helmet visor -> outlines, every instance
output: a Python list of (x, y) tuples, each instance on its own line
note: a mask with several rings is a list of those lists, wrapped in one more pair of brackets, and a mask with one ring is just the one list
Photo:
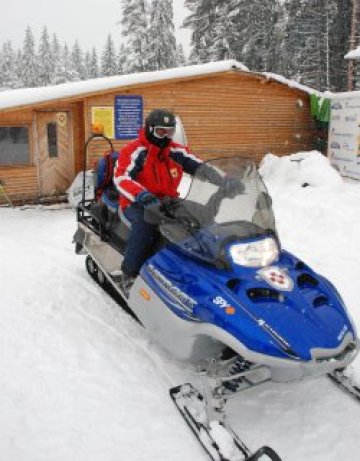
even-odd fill
[(154, 136), (160, 139), (162, 139), (166, 137), (170, 139), (174, 136), (175, 132), (175, 127), (169, 127), (159, 126), (155, 126), (154, 129)]

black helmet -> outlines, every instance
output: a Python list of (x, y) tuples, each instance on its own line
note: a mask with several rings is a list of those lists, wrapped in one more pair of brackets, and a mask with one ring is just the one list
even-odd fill
[(146, 137), (151, 143), (156, 145), (160, 147), (166, 147), (170, 142), (175, 133), (176, 121), (175, 115), (171, 112), (167, 110), (161, 109), (155, 109), (149, 113), (145, 121), (145, 133)]

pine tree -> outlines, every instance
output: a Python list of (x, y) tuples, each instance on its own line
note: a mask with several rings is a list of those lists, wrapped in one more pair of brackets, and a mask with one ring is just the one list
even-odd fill
[(278, 74), (285, 75), (287, 66), (286, 60), (285, 45), (285, 37), (288, 17), (283, 2), (277, 4), (277, 20), (273, 32), (273, 43), (271, 51), (271, 55), (272, 67), (271, 71)]
[(176, 65), (180, 67), (181, 66), (185, 66), (186, 64), (186, 59), (183, 47), (180, 43), (177, 47), (176, 52)]
[(91, 59), (91, 53), (88, 51), (86, 51), (85, 54), (84, 62), (85, 76), (85, 80), (86, 80), (90, 79), (90, 75)]
[(35, 50), (35, 42), (33, 34), (30, 26), (27, 26), (24, 39), (23, 46), (21, 67), (20, 72), (21, 81), (23, 87), (36, 87), (38, 82), (37, 75), (37, 60)]
[(171, 0), (153, 0), (153, 1), (150, 11), (150, 25), (148, 33), (149, 39), (149, 43), (147, 49), (147, 57), (149, 61), (149, 70), (158, 70), (170, 68), (176, 66), (176, 41), (174, 33), (175, 28), (173, 21), (173, 9)]
[(190, 15), (184, 20), (183, 27), (192, 29), (192, 36), (191, 40), (192, 50), (190, 56), (190, 62), (196, 64), (210, 61), (214, 59), (212, 55), (212, 46), (214, 42), (219, 0), (185, 0), (185, 6), (190, 10)]
[(88, 71), (88, 75), (90, 79), (98, 78), (99, 76), (99, 69), (97, 52), (95, 48), (96, 47), (93, 47), (91, 53), (90, 66)]
[(331, 85), (331, 32), (337, 12), (337, 0), (286, 0), (285, 7), (289, 18), (286, 29), (286, 38), (285, 49), (287, 65), (287, 72), (288, 76), (320, 90), (330, 89)]
[(1, 71), (2, 70), (3, 56), (3, 52), (1, 48), (0, 50), (0, 91), (4, 90), (3, 89), (3, 75)]
[(44, 26), (41, 37), (39, 46), (38, 61), (38, 86), (46, 86), (51, 84), (53, 76), (55, 65), (52, 54), (51, 49), (48, 32), (46, 26)]
[(2, 85), (4, 89), (21, 88), (22, 84), (19, 78), (16, 67), (16, 54), (12, 46), (11, 41), (6, 41), (3, 45), (1, 55), (0, 70), (0, 74), (2, 77)]
[(243, 35), (244, 46), (241, 53), (242, 60), (251, 70), (258, 71), (276, 71), (275, 60), (276, 55), (274, 49), (276, 46), (276, 27), (278, 20), (278, 4), (277, 0), (253, 0), (249, 6), (246, 16), (245, 14), (246, 24), (244, 22), (243, 10), (241, 13), (242, 17), (242, 22), (246, 28), (242, 31)]
[(55, 74), (53, 84), (58, 84), (65, 83), (71, 81), (75, 81), (79, 80), (78, 73), (74, 69), (72, 61), (72, 57), (71, 53), (67, 44), (65, 43), (61, 54), (61, 58), (57, 65)]
[(147, 71), (148, 63), (145, 53), (147, 49), (148, 40), (147, 39), (147, 13), (145, 5), (145, 0), (123, 0), (123, 17), (121, 23), (123, 27), (122, 32), (123, 35), (126, 39), (126, 49), (127, 57), (125, 69), (127, 73)]
[[(348, 6), (349, 14), (349, 19), (350, 23), (349, 28), (349, 43), (348, 45), (350, 50), (354, 49), (360, 45), (360, 29), (360, 0), (352, 0), (350, 5)], [(358, 90), (360, 86), (360, 72), (359, 65), (353, 60), (349, 60), (347, 68), (347, 90), (351, 92), (354, 88)]]
[(85, 79), (85, 75), (84, 56), (79, 44), (78, 40), (76, 40), (72, 49), (71, 55), (72, 67), (71, 71), (72, 77), (72, 81), (80, 80), (84, 80)]
[(59, 81), (59, 73), (61, 74), (62, 49), (56, 34), (54, 33), (52, 38), (51, 47), (51, 51), (53, 63), (53, 71), (51, 77), (51, 84), (57, 84)]
[(17, 88), (19, 88), (23, 87), (22, 78), (21, 80), (22, 67), (23, 57), (21, 49), (17, 49), (15, 55), (15, 71), (17, 82)]
[(109, 33), (102, 55), (101, 60), (101, 70), (102, 76), (112, 76), (117, 74), (117, 58), (116, 54), (113, 39)]
[(192, 50), (190, 58), (192, 62), (203, 62), (227, 59), (236, 59), (246, 64), (250, 69), (260, 71), (276, 71), (278, 64), (278, 50), (281, 43), (278, 22), (280, 5), (277, 0), (229, 0), (225, 2), (218, 0), (186, 0), (185, 4), (191, 13), (185, 20), (182, 26), (192, 28)]
[(216, 11), (214, 29), (214, 35), (213, 42), (210, 48), (211, 52), (211, 58), (214, 60), (235, 59), (241, 53), (243, 45), (243, 35), (239, 25), (244, 18), (242, 9), (244, 2), (237, 0), (230, 0), (226, 2), (219, 2)]
[(121, 44), (119, 49), (118, 58), (117, 62), (118, 62), (118, 75), (125, 74), (126, 70), (126, 64), (127, 58), (126, 53), (126, 49), (124, 45), (125, 44)]

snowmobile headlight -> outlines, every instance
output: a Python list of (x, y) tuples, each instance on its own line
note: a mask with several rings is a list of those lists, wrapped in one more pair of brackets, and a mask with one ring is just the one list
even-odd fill
[(278, 259), (279, 251), (276, 241), (272, 238), (267, 238), (257, 241), (245, 243), (240, 243), (232, 245), (229, 250), (233, 262), (236, 264), (248, 267), (264, 267), (269, 265)]

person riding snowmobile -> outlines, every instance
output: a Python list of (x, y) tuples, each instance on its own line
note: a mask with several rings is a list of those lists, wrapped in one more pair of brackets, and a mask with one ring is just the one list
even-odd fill
[(162, 109), (155, 109), (146, 118), (145, 127), (141, 129), (138, 138), (128, 144), (122, 149), (114, 173), (114, 182), (120, 194), (119, 204), (121, 214), (131, 223), (131, 229), (121, 269), (122, 274), (120, 284), (125, 294), (129, 291), (134, 279), (138, 274), (154, 243), (156, 225), (148, 224), (144, 219), (144, 208), (154, 205), (159, 204), (164, 197), (178, 197), (178, 188), (184, 172), (194, 176), (197, 169), (203, 162), (188, 150), (185, 146), (175, 143), (172, 139), (175, 133), (176, 123), (175, 115), (170, 111)]
[[(164, 109), (155, 109), (147, 117), (145, 121), (145, 127), (141, 129), (138, 138), (125, 146), (121, 151), (114, 173), (114, 183), (120, 194), (119, 202), (122, 219), (129, 222), (131, 228), (121, 268), (121, 275), (120, 286), (123, 292), (127, 294), (152, 248), (156, 233), (156, 226), (145, 221), (144, 216), (144, 208), (159, 204), (166, 197), (175, 198), (179, 196), (178, 188), (184, 172), (193, 176), (203, 162), (186, 147), (173, 141), (176, 127), (176, 116), (171, 112)], [(225, 179), (227, 192), (231, 195), (234, 191), (243, 188), (234, 178), (224, 178), (214, 168), (203, 168), (206, 173), (206, 179), (217, 185), (223, 184)]]

